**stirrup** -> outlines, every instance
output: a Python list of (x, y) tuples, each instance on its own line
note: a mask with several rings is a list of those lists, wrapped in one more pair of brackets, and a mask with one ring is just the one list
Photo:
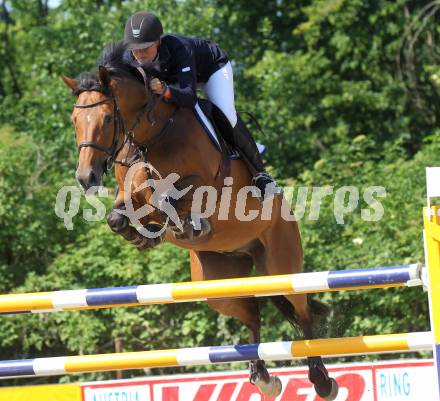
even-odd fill
[(277, 194), (279, 194), (282, 192), (271, 175), (264, 171), (262, 172), (258, 172), (252, 179), (252, 186), (259, 189), (260, 193), (258, 195), (258, 191), (254, 191), (254, 193), (261, 201), (272, 198)]

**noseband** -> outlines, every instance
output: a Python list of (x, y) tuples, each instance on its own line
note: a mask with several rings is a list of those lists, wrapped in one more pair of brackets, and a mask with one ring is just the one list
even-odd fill
[(113, 110), (114, 114), (113, 135), (112, 143), (110, 148), (106, 148), (98, 143), (91, 141), (85, 141), (81, 142), (78, 146), (78, 152), (80, 152), (82, 148), (91, 147), (103, 152), (109, 156), (106, 160), (105, 171), (109, 170), (113, 165), (115, 161), (117, 155), (124, 145), (124, 142), (118, 149), (118, 144), (121, 133), (124, 133), (124, 125), (120, 110), (113, 95), (105, 99), (93, 103), (82, 105), (76, 103), (73, 107), (82, 109), (91, 108), (104, 104), (109, 103), (113, 103)]

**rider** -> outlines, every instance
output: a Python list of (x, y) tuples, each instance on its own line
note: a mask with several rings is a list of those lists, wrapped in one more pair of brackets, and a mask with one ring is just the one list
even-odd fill
[(235, 111), (232, 67), (225, 53), (217, 44), (205, 39), (187, 37), (175, 34), (168, 34), (164, 35), (162, 25), (157, 16), (149, 12), (138, 12), (129, 17), (125, 26), (124, 43), (128, 46), (124, 56), (125, 61), (137, 67), (145, 63), (154, 61), (158, 65), (167, 82), (173, 84), (168, 84), (155, 78), (150, 81), (150, 90), (159, 95), (163, 94), (166, 101), (172, 102), (180, 106), (194, 108), (197, 102), (196, 87), (200, 83), (208, 99), (221, 110), (232, 128), (234, 145), (241, 151), (254, 170), (253, 185), (260, 189), (262, 199), (266, 191), (266, 185), (271, 184), (269, 188), (275, 189), (274, 179), (264, 170), (262, 159), (251, 134)]

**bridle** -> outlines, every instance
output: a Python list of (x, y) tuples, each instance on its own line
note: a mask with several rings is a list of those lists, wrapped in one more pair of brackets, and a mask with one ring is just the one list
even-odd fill
[[(137, 160), (141, 159), (147, 163), (147, 151), (163, 137), (174, 122), (174, 117), (180, 107), (176, 107), (158, 134), (157, 134), (146, 143), (134, 144), (134, 130), (141, 121), (141, 116), (146, 113), (148, 119), (152, 126), (156, 125), (156, 120), (152, 115), (156, 107), (164, 97), (165, 90), (159, 98), (154, 98), (153, 102), (147, 102), (140, 110), (136, 117), (134, 124), (129, 130), (125, 131), (123, 118), (113, 93), (104, 99), (93, 103), (83, 105), (79, 104), (74, 104), (74, 108), (78, 108), (82, 109), (91, 108), (108, 103), (113, 103), (114, 122), (113, 127), (113, 137), (111, 147), (107, 148), (94, 141), (83, 141), (78, 146), (78, 153), (82, 148), (89, 147), (94, 148), (108, 155), (104, 168), (104, 173), (111, 169), (114, 163), (117, 163), (130, 168)], [(135, 150), (134, 155), (128, 160), (116, 160), (117, 155), (128, 142)], [(138, 68), (142, 75), (144, 82), (145, 88), (148, 92), (148, 78), (142, 69)], [(118, 144), (121, 134), (124, 136), (124, 140), (118, 148)]]
[[(151, 102), (147, 102), (140, 110), (136, 117), (133, 126), (126, 132), (123, 118), (113, 93), (106, 98), (97, 102), (86, 104), (74, 104), (74, 108), (84, 109), (98, 106), (108, 103), (112, 103), (114, 112), (113, 137), (111, 147), (107, 148), (96, 142), (92, 141), (83, 141), (78, 146), (78, 153), (83, 148), (90, 147), (94, 148), (108, 155), (104, 167), (104, 173), (111, 169), (114, 163), (120, 164), (126, 167), (130, 167), (140, 160), (149, 166), (147, 155), (148, 150), (162, 139), (174, 123), (174, 118), (180, 107), (176, 107), (159, 132), (148, 141), (144, 143), (138, 144), (134, 143), (134, 130), (140, 122), (142, 115), (146, 113), (148, 120), (153, 127), (156, 123), (153, 113), (156, 107), (164, 97), (165, 90), (160, 97), (156, 98)], [(130, 147), (135, 149), (130, 159), (125, 158), (121, 160), (116, 159), (118, 154), (128, 142)], [(152, 207), (157, 210), (162, 214), (163, 212), (151, 203), (146, 202)], [(118, 148), (118, 144), (122, 134), (124, 136), (124, 140)], [(148, 91), (147, 81), (147, 77), (143, 75), (145, 86)], [(147, 170), (147, 176), (150, 177), (152, 172), (148, 166)]]
[(115, 98), (112, 93), (110, 96), (102, 100), (92, 103), (83, 105), (77, 104), (74, 105), (74, 108), (84, 109), (88, 108), (92, 108), (104, 104), (109, 103), (113, 103), (113, 111), (114, 116), (113, 129), (113, 137), (111, 147), (107, 148), (96, 142), (92, 141), (85, 141), (81, 142), (78, 146), (78, 152), (80, 152), (82, 148), (91, 147), (96, 149), (108, 155), (105, 165), (105, 172), (110, 170), (116, 160), (116, 156), (125, 144), (125, 140), (119, 148), (118, 144), (121, 133), (124, 133), (124, 126), (123, 119)]

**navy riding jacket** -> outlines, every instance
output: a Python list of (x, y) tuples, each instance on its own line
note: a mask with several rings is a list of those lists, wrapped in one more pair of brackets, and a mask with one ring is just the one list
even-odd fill
[[(174, 34), (168, 34), (162, 37), (160, 46), (158, 50), (158, 55), (154, 61), (159, 67), (169, 85), (171, 96), (169, 100), (183, 107), (194, 107), (197, 101), (196, 90), (197, 83), (206, 83), (212, 74), (224, 66), (228, 62), (228, 58), (225, 52), (216, 44), (206, 39), (185, 37), (185, 36)], [(124, 54), (124, 60), (129, 63), (135, 66), (140, 66), (129, 49)]]

